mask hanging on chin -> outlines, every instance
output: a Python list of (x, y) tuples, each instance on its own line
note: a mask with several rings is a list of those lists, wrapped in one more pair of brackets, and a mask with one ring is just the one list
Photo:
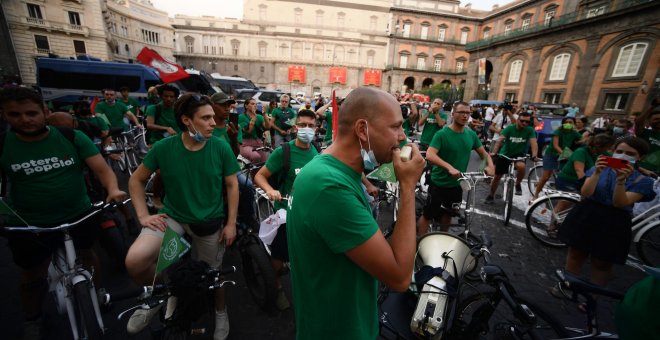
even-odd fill
[[(205, 136), (195, 129), (192, 123), (191, 124), (188, 129), (188, 135), (197, 143), (205, 142), (209, 139), (205, 137)], [(191, 132), (191, 130), (193, 130), (196, 132)]]
[(370, 141), (368, 131), (368, 124), (366, 127), (367, 136), (367, 140), (369, 151), (366, 151), (362, 146), (361, 141), (359, 141), (361, 150), (360, 149), (361, 156), (363, 160), (363, 165), (365, 170), (370, 171), (374, 170), (375, 168), (379, 166), (379, 164), (370, 146)]

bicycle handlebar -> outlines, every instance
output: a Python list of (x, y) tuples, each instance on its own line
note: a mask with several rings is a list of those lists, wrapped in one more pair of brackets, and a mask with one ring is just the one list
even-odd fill
[(128, 203), (132, 199), (128, 198), (120, 203), (112, 202), (107, 203), (103, 202), (97, 202), (92, 205), (94, 210), (88, 214), (74, 222), (65, 223), (55, 227), (22, 226), (4, 226), (0, 227), (2, 229), (7, 231), (28, 232), (36, 233), (47, 232), (54, 232), (63, 230), (71, 228), (79, 224), (101, 212), (107, 209), (116, 207)]
[(521, 161), (523, 162), (531, 158), (530, 155), (526, 155), (521, 157), (511, 158), (507, 156), (502, 154), (499, 154), (496, 156), (501, 157), (502, 157), (510, 161), (515, 161), (513, 162)]

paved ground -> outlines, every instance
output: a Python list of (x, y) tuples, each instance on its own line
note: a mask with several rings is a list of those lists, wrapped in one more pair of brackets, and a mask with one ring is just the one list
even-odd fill
[[(568, 325), (583, 327), (585, 320), (584, 314), (580, 313), (573, 303), (551, 298), (546, 289), (554, 283), (553, 275), (554, 269), (563, 267), (565, 250), (546, 248), (532, 238), (523, 227), (523, 213), (528, 197), (524, 196), (516, 196), (511, 226), (504, 227), (499, 219), (504, 206), (501, 200), (492, 205), (484, 205), (481, 200), (486, 196), (487, 187), (483, 185), (478, 188), (478, 199), (477, 206), (479, 213), (473, 225), (473, 230), (478, 233), (484, 231), (493, 239), (492, 255), (494, 260), (504, 268), (519, 292), (545, 307)], [(294, 315), (292, 310), (269, 315), (261, 311), (254, 305), (240, 273), (240, 258), (235, 251), (229, 251), (226, 257), (226, 264), (239, 264), (239, 273), (233, 275), (238, 285), (227, 289), (227, 300), (231, 329), (230, 339), (293, 339), (295, 334)], [(0, 238), (0, 292), (0, 330), (4, 339), (14, 339), (20, 334), (21, 325), (20, 300), (18, 294), (18, 273), (11, 261), (11, 257), (5, 245), (4, 239)], [(641, 272), (626, 266), (616, 266), (610, 285), (612, 289), (624, 291), (644, 276)], [(116, 322), (116, 317), (119, 312), (131, 305), (129, 301), (105, 311), (105, 320), (109, 330), (109, 339), (126, 339), (125, 320)], [(50, 303), (47, 314), (49, 339), (61, 339), (66, 337), (65, 333), (66, 325), (55, 313)], [(615, 331), (612, 318), (615, 302), (604, 298), (600, 300), (599, 313), (601, 324), (606, 330)], [(133, 285), (124, 272), (112, 272), (104, 276), (104, 286), (110, 289), (121, 289)], [(128, 339), (152, 339), (150, 332), (146, 331)], [(287, 294), (291, 297), (287, 275), (285, 279)], [(588, 275), (586, 268), (584, 274)]]

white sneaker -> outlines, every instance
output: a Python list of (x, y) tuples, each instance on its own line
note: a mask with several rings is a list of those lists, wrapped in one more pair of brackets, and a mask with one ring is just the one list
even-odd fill
[(151, 309), (137, 309), (129, 319), (127, 325), (127, 332), (132, 335), (136, 334), (143, 330), (150, 323), (153, 318), (158, 312), (162, 306), (161, 304)]
[(214, 335), (214, 340), (225, 340), (228, 336), (230, 328), (227, 313), (226, 310), (222, 312), (215, 312), (216, 316), (216, 321)]

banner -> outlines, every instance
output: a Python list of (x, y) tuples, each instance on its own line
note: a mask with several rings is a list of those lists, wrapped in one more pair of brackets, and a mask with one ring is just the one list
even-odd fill
[(189, 77), (188, 73), (183, 68), (177, 64), (166, 60), (155, 51), (146, 47), (144, 47), (140, 52), (136, 58), (140, 62), (145, 65), (156, 69), (164, 83), (169, 83), (177, 81), (177, 80)]
[(368, 69), (364, 71), (364, 85), (373, 85), (379, 87), (381, 86), (382, 70)]
[(486, 84), (486, 58), (481, 58), (479, 59), (478, 60), (478, 84)]
[(394, 172), (393, 163), (386, 163), (381, 165), (376, 169), (370, 173), (366, 177), (369, 179), (373, 179), (396, 183), (397, 179)]
[(346, 84), (347, 80), (347, 69), (343, 67), (330, 67), (329, 72), (329, 83), (333, 83)]
[(306, 71), (306, 70), (305, 66), (291, 65), (289, 66), (288, 67), (288, 82), (291, 83), (295, 81), (299, 82), (300, 83), (305, 83)]
[(161, 245), (157, 263), (156, 274), (158, 274), (175, 262), (190, 250), (191, 246), (184, 238), (167, 226)]

